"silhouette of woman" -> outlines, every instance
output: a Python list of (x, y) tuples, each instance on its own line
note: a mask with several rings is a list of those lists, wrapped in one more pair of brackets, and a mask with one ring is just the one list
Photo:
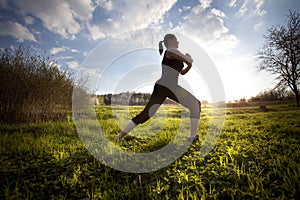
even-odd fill
[[(164, 36), (164, 40), (159, 42), (159, 52), (161, 56), (163, 52), (163, 42), (167, 49), (166, 48), (162, 62), (162, 73), (161, 77), (155, 84), (154, 89), (152, 93), (149, 101), (141, 113), (140, 113), (130, 120), (128, 123), (115, 138), (116, 140), (120, 140), (128, 133), (139, 124), (146, 122), (150, 117), (152, 117), (159, 107), (164, 101), (167, 97), (188, 108), (190, 112), (191, 130), (190, 137), (193, 141), (198, 139), (197, 130), (200, 116), (201, 108), (201, 102), (197, 99), (190, 93), (183, 88), (178, 85), (178, 77), (180, 72), (181, 76), (185, 74), (191, 69), (193, 60), (189, 54), (182, 54), (178, 49), (178, 43), (176, 36), (173, 34), (168, 34)], [(184, 69), (184, 62), (187, 65)]]

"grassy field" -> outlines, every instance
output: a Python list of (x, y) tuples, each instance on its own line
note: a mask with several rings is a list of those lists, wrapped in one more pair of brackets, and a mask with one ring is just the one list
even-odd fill
[[(201, 114), (198, 133), (202, 139), (195, 143), (178, 159), (169, 166), (153, 172), (141, 174), (127, 173), (115, 170), (102, 164), (87, 151), (79, 137), (73, 124), (69, 122), (61, 123), (49, 123), (14, 125), (0, 125), (0, 199), (256, 199), (295, 199), (300, 196), (300, 109), (291, 106), (284, 105), (269, 107), (269, 112), (262, 112), (257, 107), (237, 108), (230, 108), (226, 109), (225, 121), (222, 132), (218, 141), (210, 153), (203, 158), (199, 157), (199, 150), (210, 123), (211, 117), (209, 108), (204, 108)], [(181, 120), (179, 113), (181, 108), (172, 106), (165, 106), (155, 116), (152, 120), (134, 130), (123, 142), (116, 144), (129, 151), (144, 152), (158, 149), (168, 143), (178, 128)], [(107, 137), (112, 139), (120, 130), (115, 118), (119, 124), (124, 125), (127, 119), (122, 119), (122, 110), (129, 109), (132, 116), (144, 107), (116, 107), (113, 114), (108, 107), (97, 107), (99, 121)], [(158, 133), (154, 125), (161, 128)], [(120, 114), (114, 117), (114, 112)]]

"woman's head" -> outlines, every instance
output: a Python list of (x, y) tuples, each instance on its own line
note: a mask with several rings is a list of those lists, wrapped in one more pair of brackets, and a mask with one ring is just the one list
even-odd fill
[(161, 56), (163, 52), (163, 47), (162, 43), (164, 43), (164, 45), (168, 48), (178, 48), (178, 42), (176, 36), (173, 34), (167, 34), (164, 36), (164, 40), (159, 42), (159, 52)]

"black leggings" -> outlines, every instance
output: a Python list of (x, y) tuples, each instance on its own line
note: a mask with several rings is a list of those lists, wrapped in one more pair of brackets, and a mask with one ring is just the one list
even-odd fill
[(183, 88), (177, 85), (174, 87), (172, 87), (172, 91), (168, 88), (164, 86), (157, 84), (155, 84), (154, 89), (149, 101), (141, 113), (135, 116), (132, 120), (135, 124), (141, 124), (145, 122), (151, 117), (153, 116), (159, 107), (164, 101), (167, 97), (188, 108), (190, 112), (190, 117), (193, 118), (199, 119), (200, 117), (201, 108), (201, 104), (199, 100), (197, 99), (190, 93)]

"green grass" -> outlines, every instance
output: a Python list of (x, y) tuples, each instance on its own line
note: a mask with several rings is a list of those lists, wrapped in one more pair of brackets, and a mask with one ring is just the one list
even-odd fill
[[(195, 143), (178, 159), (170, 165), (157, 171), (141, 174), (134, 174), (117, 171), (108, 167), (101, 163), (88, 152), (79, 138), (73, 124), (67, 123), (49, 123), (14, 125), (0, 125), (0, 199), (142, 199), (206, 199), (296, 199), (300, 194), (300, 109), (284, 105), (271, 107), (268, 112), (262, 112), (256, 107), (226, 109), (226, 117), (221, 136), (212, 151), (204, 157), (199, 157), (200, 148), (210, 123), (211, 117), (209, 108), (204, 108), (202, 113), (198, 133), (202, 139)], [(168, 143), (176, 133), (181, 122), (189, 118), (180, 118), (181, 111), (179, 107), (169, 106), (164, 106), (152, 119), (137, 128), (121, 143), (115, 144), (126, 150), (136, 152), (149, 152), (160, 148)], [(128, 119), (140, 111), (143, 107), (123, 107), (119, 106), (112, 111), (107, 107), (101, 107), (97, 108), (98, 117), (104, 133), (108, 138), (112, 139), (126, 123)], [(183, 124), (182, 130), (189, 134), (189, 125)], [(184, 116), (188, 114), (186, 110), (182, 110)]]

